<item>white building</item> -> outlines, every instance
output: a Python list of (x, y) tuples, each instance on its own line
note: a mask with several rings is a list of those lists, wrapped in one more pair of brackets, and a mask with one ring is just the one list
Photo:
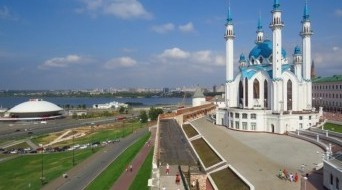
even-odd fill
[(110, 109), (112, 108), (117, 109), (121, 107), (123, 107), (127, 108), (128, 106), (127, 104), (121, 103), (114, 101), (112, 102), (111, 102), (103, 104), (94, 104), (93, 107), (95, 109)]
[(202, 105), (206, 103), (206, 99), (203, 93), (203, 90), (201, 88), (197, 88), (193, 96), (192, 101), (192, 105), (193, 107)]
[(282, 12), (280, 8), (279, 0), (274, 0), (270, 28), (272, 31), (273, 37), (272, 41), (265, 39), (260, 17), (257, 26), (255, 46), (250, 52), (248, 58), (241, 54), (239, 62), (239, 72), (235, 77), (233, 71), (234, 41), (235, 35), (233, 21), (229, 7), (225, 33), (226, 47), (226, 89), (225, 93), (226, 105), (225, 109), (218, 109), (216, 119), (216, 123), (238, 130), (268, 132), (284, 134), (287, 131), (293, 131), (297, 129), (306, 129), (316, 124), (319, 120), (319, 113), (312, 106), (311, 58), (311, 37), (312, 33), (307, 4), (305, 4), (304, 13), (302, 21), (302, 28), (300, 34), (302, 38), (302, 52), (300, 46), (294, 47), (293, 62), (289, 62), (286, 52), (282, 47), (282, 29), (284, 26), (281, 16)]
[(330, 190), (335, 190), (342, 189), (342, 182), (339, 182), (342, 178), (342, 153), (340, 152), (331, 157), (323, 160), (324, 165), (323, 168), (323, 183), (324, 187)]

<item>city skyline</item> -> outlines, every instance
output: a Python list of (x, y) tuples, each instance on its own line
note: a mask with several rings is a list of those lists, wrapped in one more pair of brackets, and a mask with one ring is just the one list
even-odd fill
[[(3, 67), (0, 71), (0, 89), (69, 89), (114, 88), (155, 88), (185, 86), (196, 84), (200, 86), (209, 86), (225, 83), (225, 41), (223, 37), (228, 7), (228, 1), (213, 2), (205, 0), (194, 1), (164, 1), (112, 0), (87, 0), (33, 1), (5, 0), (0, 3), (0, 63)], [(317, 1), (307, 1), (314, 34), (312, 38), (312, 53), (317, 76), (328, 76), (342, 73), (342, 38), (340, 34), (342, 27), (342, 2), (333, 0), (328, 3)], [(238, 58), (241, 53), (248, 54), (255, 44), (256, 30), (259, 15), (261, 15), (263, 28), (268, 39), (273, 38), (269, 25), (271, 18), (272, 0), (262, 0), (258, 2), (248, 0), (244, 2), (231, 0), (230, 4), (236, 36), (234, 58), (234, 70), (238, 69)], [(291, 63), (294, 46), (301, 45), (300, 31), (305, 1), (288, 0), (280, 2), (283, 13), (284, 28), (283, 43), (288, 58)]]

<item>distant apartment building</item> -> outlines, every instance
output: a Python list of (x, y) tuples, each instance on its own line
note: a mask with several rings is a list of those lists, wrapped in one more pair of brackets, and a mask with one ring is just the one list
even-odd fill
[(331, 112), (337, 112), (342, 113), (342, 75), (335, 75), (331, 77), (318, 77), (312, 80), (312, 101), (313, 107), (317, 108), (322, 106), (324, 110), (324, 111)]

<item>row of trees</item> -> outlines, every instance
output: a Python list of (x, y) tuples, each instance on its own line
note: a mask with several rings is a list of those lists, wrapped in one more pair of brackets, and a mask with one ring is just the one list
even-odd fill
[(141, 111), (140, 112), (139, 118), (142, 123), (146, 123), (149, 119), (152, 121), (154, 121), (158, 119), (159, 114), (163, 114), (163, 110), (159, 108), (150, 107), (150, 111), (149, 109), (148, 114), (145, 110)]

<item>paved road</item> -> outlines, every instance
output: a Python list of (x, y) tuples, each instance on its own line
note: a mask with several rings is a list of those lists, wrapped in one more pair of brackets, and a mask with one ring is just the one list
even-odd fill
[(308, 142), (283, 135), (279, 135), (262, 133), (250, 133), (234, 131), (225, 128), (221, 126), (216, 126), (209, 122), (204, 118), (202, 118), (192, 122), (196, 128), (226, 160), (253, 184), (257, 190), (261, 189), (264, 190), (290, 190), (300, 189), (300, 184), (281, 180), (276, 177), (277, 172), (282, 168), (286, 168), (290, 172), (300, 174), (300, 165), (305, 164), (305, 172), (313, 168), (315, 164), (320, 162), (321, 156), (317, 152), (323, 152), (320, 148)]
[[(102, 124), (111, 123), (116, 121), (116, 117), (111, 117), (109, 118), (93, 119), (77, 120), (73, 119), (69, 119), (51, 120), (47, 121), (47, 124), (43, 124), (37, 121), (33, 122), (27, 122), (3, 123), (5, 122), (0, 123), (0, 139), (2, 140), (6, 140), (18, 138), (23, 137), (28, 137), (32, 135), (35, 135), (48, 133), (60, 131), (66, 129), (84, 126), (90, 125), (91, 123), (98, 124)], [(30, 132), (33, 134), (28, 134)]]
[(83, 189), (94, 179), (118, 156), (130, 145), (137, 139), (147, 133), (149, 129), (145, 128), (139, 130), (125, 138), (121, 139), (121, 141), (117, 143), (108, 145), (103, 149), (87, 159), (73, 168), (67, 172), (68, 178), (66, 179), (61, 176), (55, 180), (45, 185), (42, 189), (49, 190), (55, 189), (64, 190), (78, 190)]

